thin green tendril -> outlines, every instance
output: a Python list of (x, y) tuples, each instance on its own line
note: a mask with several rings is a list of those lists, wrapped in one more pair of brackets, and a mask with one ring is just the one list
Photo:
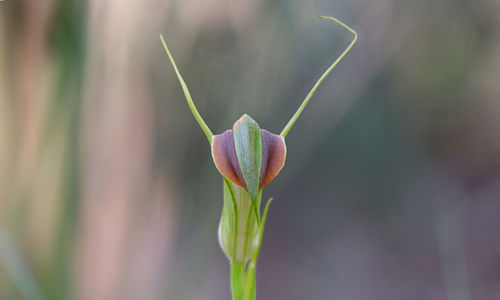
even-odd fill
[(305, 98), (300, 106), (280, 134), (281, 136), (286, 137), (291, 128), (294, 124), (306, 106), (318, 87), (324, 79), (334, 68), (339, 62), (350, 50), (356, 41), (357, 39), (357, 32), (339, 20), (333, 17), (329, 17), (318, 15), (319, 18), (324, 19), (330, 20), (334, 21), (342, 26), (355, 35), (352, 41), (349, 45), (344, 51), (333, 63), (323, 74), (316, 83)]
[(193, 115), (197, 121), (199, 125), (205, 134), (210, 144), (212, 143), (212, 138), (213, 134), (202, 118), (197, 109), (193, 101), (187, 86), (180, 73), (170, 52), (164, 39), (162, 35), (159, 35), (165, 50), (172, 64), (179, 81), (181, 85), (187, 101), (189, 107)]

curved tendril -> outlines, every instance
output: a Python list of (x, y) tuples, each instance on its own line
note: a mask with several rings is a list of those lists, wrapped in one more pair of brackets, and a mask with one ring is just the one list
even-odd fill
[(339, 62), (350, 50), (356, 41), (357, 39), (357, 32), (339, 20), (333, 17), (329, 17), (318, 15), (318, 17), (322, 19), (331, 20), (337, 23), (349, 31), (354, 34), (354, 37), (350, 44), (325, 72), (323, 74), (316, 83), (305, 98), (300, 106), (280, 134), (281, 136), (286, 137), (286, 136), (306, 106), (318, 87), (324, 79), (334, 68)]
[(159, 35), (165, 50), (171, 62), (179, 81), (181, 85), (187, 101), (189, 107), (193, 115), (197, 121), (199, 125), (205, 134), (210, 144), (212, 143), (212, 138), (213, 134), (202, 118), (197, 109), (193, 101), (189, 91), (186, 84), (181, 75), (169, 50), (165, 41), (162, 35)]

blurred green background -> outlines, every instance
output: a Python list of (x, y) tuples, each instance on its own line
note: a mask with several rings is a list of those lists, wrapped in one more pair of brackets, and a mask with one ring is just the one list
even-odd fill
[(244, 113), (251, 115), (263, 128), (278, 134), (316, 80), (347, 45), (353, 36), (335, 23), (317, 19), (315, 13), (335, 16), (358, 30), (360, 41), (324, 82), (287, 138), (288, 155), (285, 167), (264, 193), (264, 198), (274, 197), (265, 233), (258, 274), (258, 299), (399, 300), (403, 299), (490, 300), (500, 299), (500, 2), (496, 0), (328, 0), (166, 0), (162, 1), (98, 0), (0, 0), (0, 299), (173, 299), (229, 299), (229, 266), (217, 243), (217, 228), (222, 206), (222, 181), (212, 162), (209, 146), (187, 107), (181, 89), (158, 37), (163, 33), (203, 117), (216, 134), (228, 129)]

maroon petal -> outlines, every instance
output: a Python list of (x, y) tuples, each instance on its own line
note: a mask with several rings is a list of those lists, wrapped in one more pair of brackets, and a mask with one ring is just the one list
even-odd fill
[(286, 147), (284, 138), (282, 136), (271, 133), (266, 130), (261, 129), (262, 145), (262, 161), (260, 177), (260, 189), (266, 185), (271, 182), (273, 178), (277, 175), (284, 165), (286, 156)]
[(246, 189), (246, 187), (241, 170), (239, 166), (236, 152), (234, 143), (233, 130), (227, 130), (223, 133), (218, 135), (213, 135), (212, 146), (212, 154), (214, 162), (217, 168), (222, 175), (232, 182)]

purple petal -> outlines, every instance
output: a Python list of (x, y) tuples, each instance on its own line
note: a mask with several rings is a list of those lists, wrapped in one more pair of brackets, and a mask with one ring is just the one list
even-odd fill
[(236, 152), (234, 143), (233, 130), (227, 130), (223, 133), (218, 135), (213, 135), (212, 148), (212, 155), (216, 166), (220, 173), (232, 182), (246, 189), (245, 181), (244, 181), (241, 170), (239, 166)]
[(266, 185), (271, 182), (273, 178), (277, 175), (284, 165), (286, 156), (286, 147), (284, 139), (282, 136), (271, 133), (266, 130), (261, 129), (262, 143), (262, 161), (260, 177), (260, 189)]

